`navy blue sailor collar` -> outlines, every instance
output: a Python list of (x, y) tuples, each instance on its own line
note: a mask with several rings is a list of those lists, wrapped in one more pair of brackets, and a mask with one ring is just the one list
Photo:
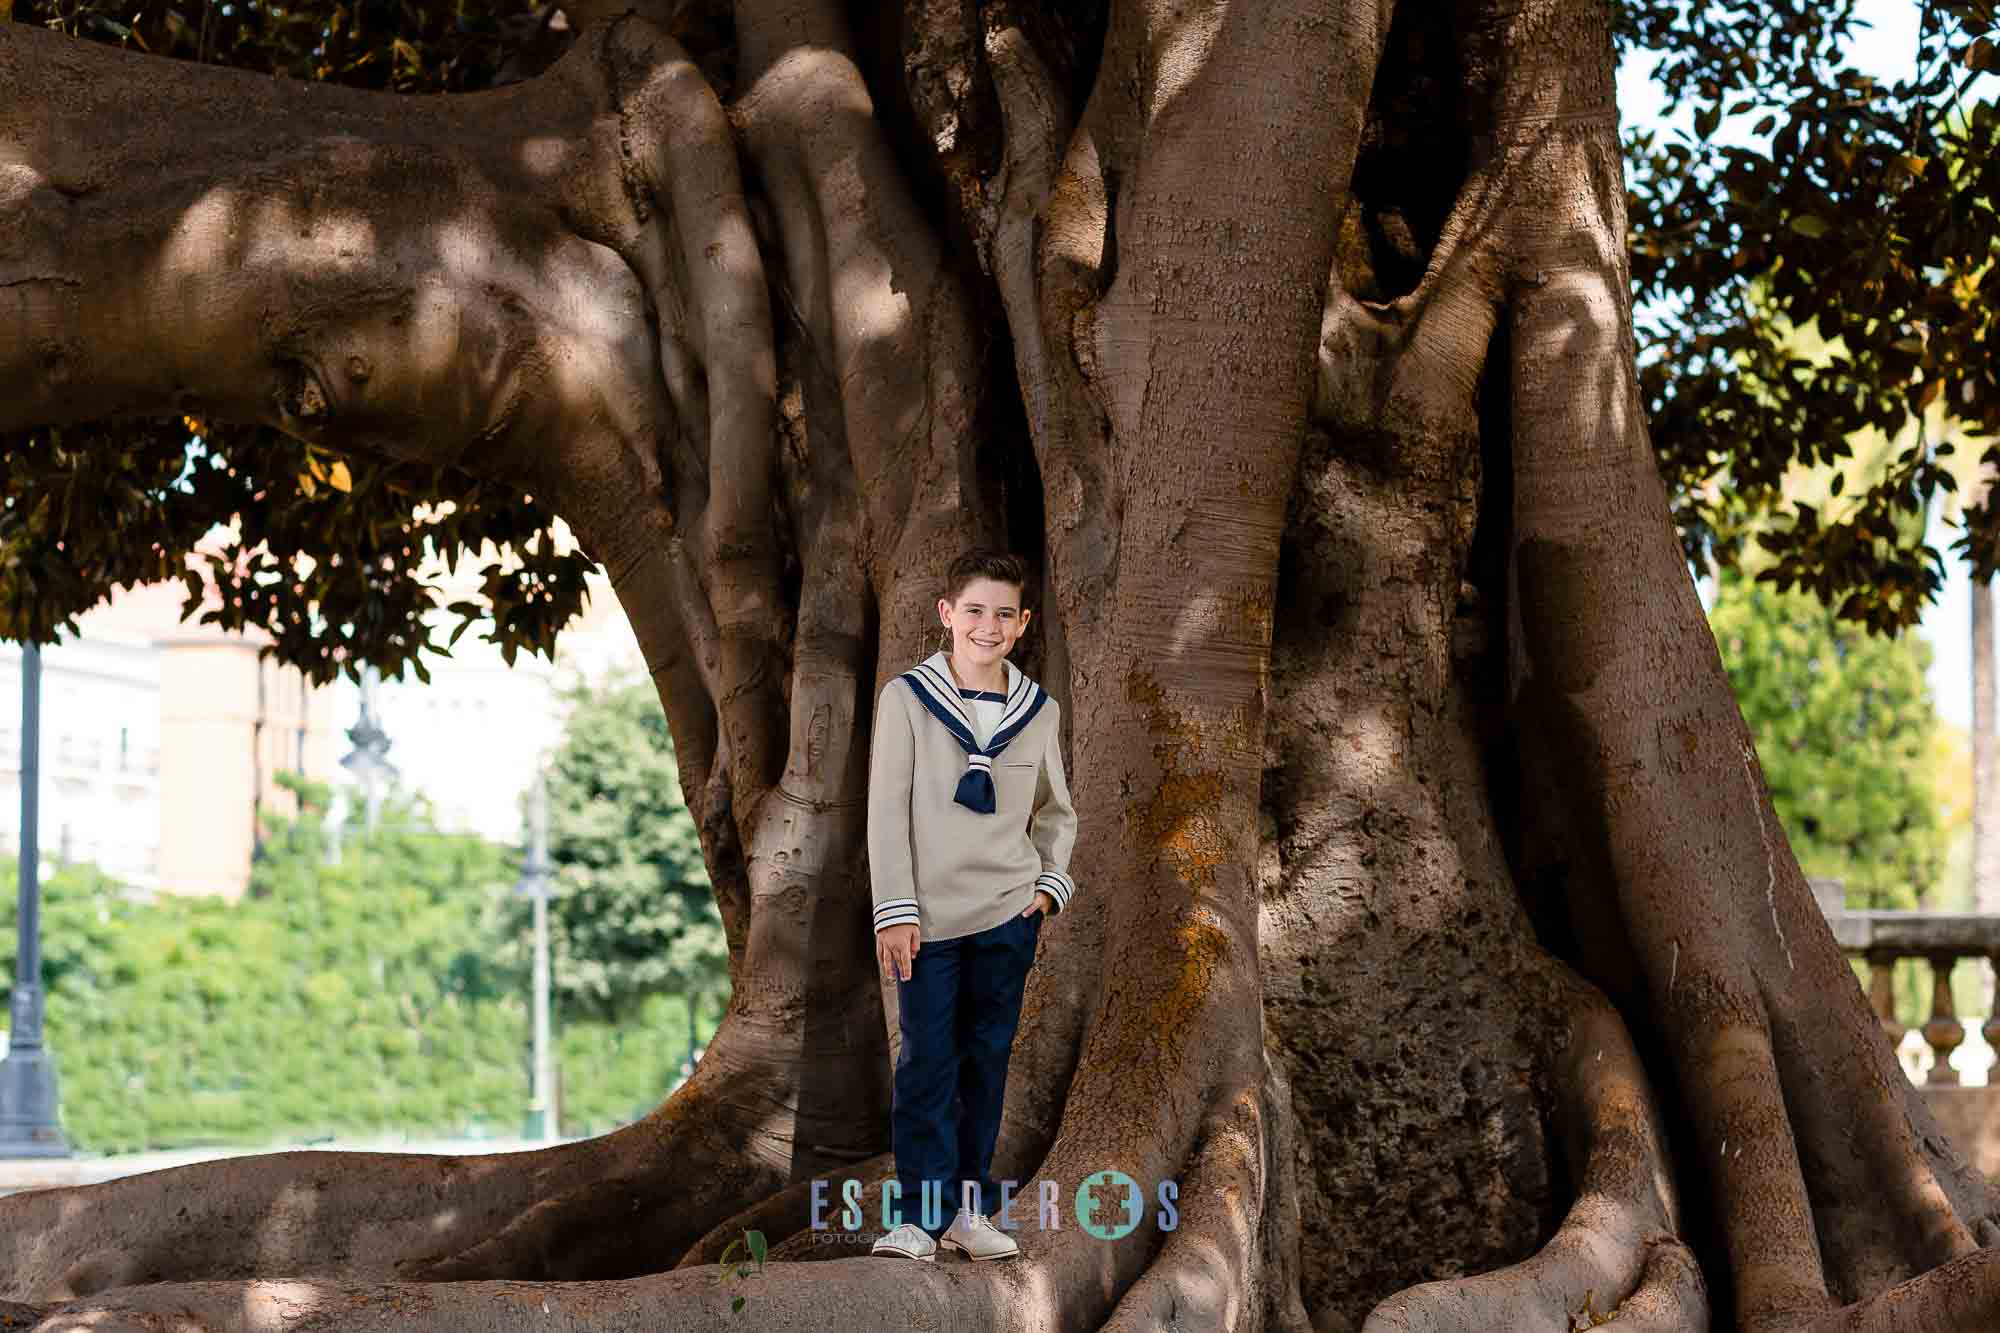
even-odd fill
[(990, 772), (993, 760), (1029, 724), (1048, 697), (1044, 689), (1003, 658), (1003, 668), (1011, 679), (1000, 721), (984, 748), (977, 743), (971, 710), (960, 696), (959, 687), (951, 672), (946, 653), (939, 651), (901, 675), (916, 697), (959, 743), (968, 760), (958, 780), (954, 800), (976, 812), (990, 814), (996, 811), (996, 798)]

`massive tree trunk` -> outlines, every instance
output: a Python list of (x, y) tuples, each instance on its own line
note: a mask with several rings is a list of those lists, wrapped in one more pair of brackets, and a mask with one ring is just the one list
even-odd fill
[[(741, 0), (727, 59), (695, 61), (663, 25), (608, 4), (548, 74), (499, 92), (416, 102), (170, 64), (0, 25), (0, 429), (177, 410), (272, 424), (335, 449), (446, 462), (548, 495), (610, 572), (659, 686), (729, 936), (735, 999), (693, 1080), (642, 1122), (592, 1142), (489, 1159), (275, 1154), (0, 1200), (0, 1296), (44, 1308), (46, 1328), (620, 1327), (1565, 1330), (1610, 1315), (1626, 1329), (1962, 1329), (2000, 1322), (1992, 1196), (1901, 1076), (1786, 847), (1676, 544), (1636, 397), (1610, 36), (1596, 0), (1421, 7), (1384, 0), (862, 6)], [(884, 1179), (894, 991), (873, 972), (861, 827), (871, 692), (922, 653), (943, 566), (971, 540), (1011, 540), (1037, 559), (1043, 599), (1022, 664), (1066, 705), (1080, 897), (1045, 933), (1015, 1051), (996, 1173), (1061, 1193), (1102, 1169), (1179, 1185), (1178, 1224), (1112, 1239), (1027, 1225), (1014, 1264), (891, 1268), (807, 1228), (812, 1178)], [(747, 1226), (779, 1242), (734, 1320), (711, 1265)]]

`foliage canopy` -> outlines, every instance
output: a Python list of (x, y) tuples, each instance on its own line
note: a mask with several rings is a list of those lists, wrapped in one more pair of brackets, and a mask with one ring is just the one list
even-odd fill
[[(1855, 0), (1779, 0), (1755, 7), (1682, 0), (1617, 0), (1617, 38), (1625, 49), (1654, 53), (1669, 107), (1691, 112), (1692, 136), (1628, 133), (1628, 180), (1643, 396), (1687, 551), (1696, 564), (1734, 564), (1753, 529), (1776, 560), (1761, 577), (1812, 591), (1848, 618), (1882, 631), (1914, 623), (1940, 584), (1941, 555), (1901, 521), (1956, 484), (1944, 460), (1952, 446), (1921, 434), (1837, 521), (1786, 500), (1778, 483), (1791, 463), (1834, 461), (1864, 426), (1893, 437), (1911, 412), (1941, 403), (1975, 436), (2000, 435), (2000, 372), (1992, 284), (2000, 215), (2000, 118), (1978, 77), (2000, 68), (1992, 0), (1925, 0), (1913, 78), (1885, 85), (1851, 67), (1842, 45), (1860, 35)], [(370, 661), (394, 677), (439, 646), (424, 619), (437, 602), (425, 558), (478, 561), (503, 652), (545, 651), (580, 606), (591, 557), (551, 539), (552, 516), (529, 497), (455, 473), (326, 456), (272, 430), (180, 419), (45, 430), (0, 443), (0, 634), (46, 638), (115, 585), (185, 578), (190, 607), (228, 627), (259, 625), (275, 637), (274, 653), (321, 681)], [(560, 55), (574, 33), (556, 6), (521, 0), (473, 0), (443, 8), (399, 0), (309, 0), (297, 5), (20, 0), (13, 18), (156, 54), (403, 93), (465, 92), (533, 76)], [(1983, 574), (2000, 558), (2000, 522), (1985, 503), (1971, 508), (1959, 544)], [(728, 21), (719, 5), (682, 5), (678, 26), (700, 60)], [(1817, 366), (1787, 350), (1776, 327), (1813, 327), (1837, 352)], [(1723, 134), (1730, 121), (1749, 122), (1754, 147)], [(478, 602), (458, 602), (459, 633), (481, 614)], [(990, 283), (968, 259), (965, 281)]]
[[(1978, 76), (1999, 68), (1991, 0), (1924, 1), (1912, 78), (1885, 85), (1845, 61), (1842, 46), (1869, 40), (1853, 1), (1781, 0), (1774, 4), (1626, 3), (1621, 6), (1623, 40), (1660, 55), (1655, 71), (1672, 109), (1691, 111), (1692, 137), (1628, 134), (1632, 256), (1642, 395), (1689, 556), (1699, 564), (1736, 562), (1751, 531), (1776, 560), (1760, 577), (1810, 590), (1850, 619), (1882, 631), (1913, 624), (1941, 584), (1941, 556), (1906, 519), (1956, 487), (1943, 434), (1919, 431), (1836, 522), (1785, 496), (1781, 482), (1793, 463), (1826, 464), (1847, 457), (1850, 438), (1871, 431), (1890, 438), (1940, 404), (1973, 436), (2000, 435), (1993, 262), (2000, 240), (2000, 117)], [(2000, 553), (1990, 504), (1973, 507), (1957, 545), (1985, 575)], [(1810, 328), (1834, 353), (1816, 362), (1786, 334)], [(1725, 118), (1748, 123), (1750, 146), (1723, 134)], [(1704, 484), (1726, 474), (1726, 490)]]

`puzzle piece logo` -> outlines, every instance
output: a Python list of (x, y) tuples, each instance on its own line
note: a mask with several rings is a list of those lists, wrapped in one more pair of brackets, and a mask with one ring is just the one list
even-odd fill
[(1100, 1240), (1116, 1240), (1128, 1235), (1139, 1225), (1143, 1211), (1142, 1196), (1137, 1180), (1117, 1170), (1104, 1170), (1085, 1177), (1078, 1188), (1075, 1199), (1079, 1223), (1087, 1233)]

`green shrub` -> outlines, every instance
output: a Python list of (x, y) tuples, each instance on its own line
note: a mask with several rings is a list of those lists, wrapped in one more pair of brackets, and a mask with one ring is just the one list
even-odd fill
[[(324, 843), (309, 803), (306, 820), (271, 824), (247, 894), (238, 902), (163, 894), (147, 904), (90, 867), (63, 867), (43, 884), (42, 922), (47, 1041), (57, 1068), (65, 1131), (78, 1150), (109, 1153), (205, 1144), (262, 1145), (329, 1135), (515, 1135), (523, 1127), (529, 1100), (530, 1033), (526, 970), (494, 959), (521, 954), (488, 925), (517, 876), (517, 853), (474, 837), (426, 832), (393, 807), (378, 834), (349, 834), (339, 865), (324, 864)], [(574, 1020), (558, 1030), (566, 1134), (604, 1132), (651, 1109), (677, 1081), (690, 1041), (683, 998), (653, 994), (632, 1008), (622, 1029)], [(0, 979), (12, 987), (18, 871), (7, 858), (0, 865)]]

